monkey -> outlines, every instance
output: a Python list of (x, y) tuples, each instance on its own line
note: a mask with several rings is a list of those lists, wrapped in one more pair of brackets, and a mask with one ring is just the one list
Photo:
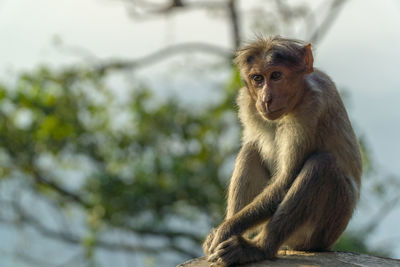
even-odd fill
[[(335, 85), (328, 75), (314, 67), (314, 61), (311, 44), (298, 40), (275, 36), (267, 38), (262, 37), (238, 50), (234, 61), (239, 69), (244, 85), (240, 90), (237, 98), (238, 116), (243, 128), (242, 135), (242, 144), (236, 159), (232, 176), (229, 183), (226, 216), (222, 223), (210, 232), (203, 244), (203, 249), (211, 266), (219, 265), (228, 266), (264, 260), (274, 260), (280, 248), (304, 251), (329, 251), (345, 229), (351, 217), (359, 198), (361, 185), (362, 165), (360, 147), (341, 98)], [(261, 230), (252, 238), (246, 234), (257, 228)]]

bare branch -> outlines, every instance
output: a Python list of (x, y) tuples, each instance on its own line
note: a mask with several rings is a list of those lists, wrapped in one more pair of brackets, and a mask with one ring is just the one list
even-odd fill
[(159, 50), (155, 52), (137, 59), (132, 60), (120, 61), (114, 61), (110, 60), (110, 62), (102, 64), (101, 66), (97, 68), (97, 71), (102, 73), (107, 71), (114, 70), (133, 69), (147, 66), (156, 63), (173, 56), (184, 53), (197, 52), (201, 52), (215, 55), (230, 60), (233, 58), (233, 52), (228, 49), (215, 45), (204, 43), (184, 43), (166, 47)]
[(200, 243), (203, 241), (203, 237), (187, 232), (173, 230), (157, 229), (150, 227), (146, 228), (142, 227), (135, 227), (125, 224), (121, 225), (119, 224), (117, 225), (113, 225), (114, 227), (124, 229), (129, 231), (134, 232), (140, 235), (146, 235), (161, 236), (166, 237), (171, 239), (180, 238), (186, 238), (191, 240), (196, 243)]
[[(309, 37), (309, 41), (313, 43), (316, 43), (321, 40), (328, 31), (331, 26), (332, 26), (334, 21), (335, 21), (347, 0), (333, 0), (330, 6), (328, 13), (319, 26)], [(312, 19), (315, 17), (312, 15), (310, 15), (310, 18)]]
[[(137, 234), (142, 235), (151, 235), (159, 237), (163, 237), (171, 239), (179, 238), (180, 237), (189, 239), (196, 243), (200, 243), (202, 241), (202, 237), (188, 232), (177, 231), (168, 229), (161, 229), (134, 227), (127, 224), (113, 224), (113, 226), (120, 229), (124, 229)], [(46, 179), (40, 174), (34, 170), (34, 177), (36, 182), (43, 184), (49, 187), (61, 195), (68, 198), (72, 200), (76, 203), (86, 208), (91, 207), (91, 204), (82, 199), (80, 196), (67, 190), (59, 185), (53, 182)], [(75, 242), (74, 240), (70, 240), (71, 242)]]
[(390, 200), (383, 203), (375, 216), (371, 216), (372, 220), (370, 220), (368, 224), (364, 227), (363, 231), (364, 235), (367, 235), (373, 233), (375, 229), (379, 226), (381, 221), (390, 214), (391, 211), (393, 211), (393, 207), (397, 205), (397, 204), (400, 200), (400, 196), (397, 196)]
[[(31, 215), (27, 212), (17, 203), (13, 201), (12, 205), (18, 214), (19, 218), (18, 223), (25, 226), (29, 226), (33, 228), (43, 236), (51, 239), (60, 241), (74, 245), (82, 245), (84, 238), (76, 235), (69, 232), (65, 232), (61, 230), (55, 230), (48, 227), (41, 223), (38, 219)], [(183, 255), (191, 257), (197, 257), (197, 254), (187, 249), (180, 247), (173, 243), (160, 247), (156, 247), (144, 245), (140, 245), (124, 243), (120, 242), (112, 242), (97, 238), (93, 246), (110, 251), (140, 252), (153, 254), (157, 254), (163, 251), (171, 250), (182, 254)], [(15, 225), (15, 221), (8, 220), (0, 217), (0, 221), (8, 224)]]
[(129, 12), (134, 19), (147, 19), (155, 16), (169, 14), (175, 11), (183, 9), (187, 10), (202, 9), (225, 9), (227, 6), (227, 2), (215, 1), (203, 1), (189, 2), (182, 0), (173, 0), (165, 1), (165, 3), (154, 3), (149, 1), (139, 0), (125, 0), (125, 1), (129, 7)]
[(37, 170), (32, 170), (33, 176), (35, 182), (40, 184), (45, 185), (52, 189), (61, 195), (70, 199), (84, 207), (87, 208), (91, 207), (90, 203), (83, 199), (79, 195), (72, 192), (64, 188), (58, 184), (53, 181), (48, 180), (41, 175)]
[(236, 0), (229, 0), (228, 5), (228, 10), (229, 10), (231, 26), (232, 30), (232, 34), (233, 42), (235, 50), (236, 50), (240, 47), (241, 41), (241, 37), (239, 16), (236, 5)]
[(99, 61), (99, 58), (88, 49), (85, 48), (81, 46), (68, 45), (58, 44), (57, 47), (61, 53), (65, 53), (83, 59), (88, 62), (92, 62), (95, 63)]

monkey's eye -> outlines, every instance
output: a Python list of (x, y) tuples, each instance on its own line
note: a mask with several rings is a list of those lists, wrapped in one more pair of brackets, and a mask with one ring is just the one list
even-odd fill
[(275, 71), (271, 73), (270, 78), (270, 79), (275, 80), (279, 80), (281, 78), (282, 72), (276, 71)]
[(253, 75), (252, 78), (255, 82), (259, 83), (263, 81), (264, 79), (265, 78), (261, 75)]

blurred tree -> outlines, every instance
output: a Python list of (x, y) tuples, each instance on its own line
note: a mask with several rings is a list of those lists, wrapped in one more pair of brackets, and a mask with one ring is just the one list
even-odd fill
[[(144, 251), (173, 250), (189, 256), (199, 255), (194, 249), (190, 250), (174, 241), (182, 237), (198, 244), (202, 237), (195, 231), (183, 231), (175, 229), (168, 220), (174, 219), (182, 221), (197, 219), (202, 215), (218, 217), (223, 211), (225, 181), (218, 169), (238, 146), (222, 146), (225, 132), (232, 127), (232, 121), (227, 121), (223, 115), (231, 111), (233, 91), (221, 102), (200, 113), (182, 107), (173, 99), (155, 104), (148, 89), (135, 89), (130, 101), (114, 112), (112, 90), (106, 86), (103, 76), (94, 71), (78, 69), (57, 73), (43, 67), (36, 72), (22, 75), (13, 88), (0, 87), (1, 103), (0, 115), (1, 181), (17, 179), (34, 194), (44, 197), (53, 205), (66, 208), (72, 205), (81, 207), (87, 215), (87, 227), (93, 233), (97, 233), (104, 227), (114, 227), (140, 235), (161, 236), (169, 239), (169, 244), (156, 249), (146, 245), (127, 245), (109, 243), (96, 237), (93, 241), (83, 243), (89, 246), (114, 246), (134, 251)], [(41, 212), (34, 207), (25, 208), (21, 202), (21, 192), (17, 189), (6, 202), (15, 209), (12, 220), (21, 223), (28, 223), (49, 236), (80, 244), (86, 237), (64, 232), (62, 228), (51, 230), (40, 220)], [(74, 175), (83, 176), (80, 181), (68, 181)], [(118, 124), (114, 122), (118, 114), (125, 114)]]
[[(95, 248), (153, 255), (175, 253), (187, 258), (201, 255), (199, 244), (211, 225), (220, 221), (224, 212), (225, 190), (233, 159), (240, 145), (240, 132), (234, 109), (235, 94), (241, 85), (239, 74), (229, 63), (233, 56), (231, 51), (206, 43), (184, 43), (164, 48), (152, 54), (132, 61), (126, 60), (100, 61), (92, 65), (69, 68), (57, 71), (43, 67), (33, 72), (21, 74), (13, 85), (0, 85), (0, 205), (0, 220), (22, 228), (31, 227), (44, 237), (83, 247), (85, 253), (78, 252), (77, 262), (82, 258), (95, 260)], [(216, 54), (228, 62), (224, 67), (231, 75), (220, 98), (197, 110), (180, 103), (174, 98), (156, 99), (146, 86), (133, 86), (122, 103), (114, 94), (115, 89), (110, 83), (110, 77), (118, 73), (145, 67), (173, 55), (193, 51)], [(250, 11), (255, 27), (273, 33), (288, 33), (301, 21), (308, 26), (303, 38), (316, 42), (324, 36), (345, 2), (341, 0), (327, 1), (316, 10), (304, 5), (292, 5), (282, 1), (270, 1)], [(169, 1), (159, 2), (125, 1), (133, 18), (142, 19), (173, 12), (187, 12), (199, 8), (228, 14), (228, 22), (231, 27), (231, 48), (238, 48), (242, 39), (242, 22), (237, 1)], [(345, 235), (336, 248), (367, 252), (363, 233)], [(31, 256), (18, 254), (32, 261)], [(324, 13), (319, 10), (328, 6)], [(260, 18), (275, 18), (265, 21)]]

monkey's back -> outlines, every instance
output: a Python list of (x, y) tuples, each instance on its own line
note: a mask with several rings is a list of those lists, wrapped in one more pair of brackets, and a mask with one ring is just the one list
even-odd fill
[(311, 85), (311, 89), (315, 93), (322, 94), (318, 97), (323, 101), (321, 104), (321, 112), (319, 113), (316, 136), (316, 146), (323, 151), (330, 151), (335, 155), (336, 159), (345, 172), (350, 173), (354, 178), (358, 185), (360, 185), (362, 170), (362, 164), (360, 147), (353, 129), (348, 115), (343, 102), (335, 85), (328, 75), (319, 70), (315, 70), (315, 72), (309, 75), (306, 80)]

